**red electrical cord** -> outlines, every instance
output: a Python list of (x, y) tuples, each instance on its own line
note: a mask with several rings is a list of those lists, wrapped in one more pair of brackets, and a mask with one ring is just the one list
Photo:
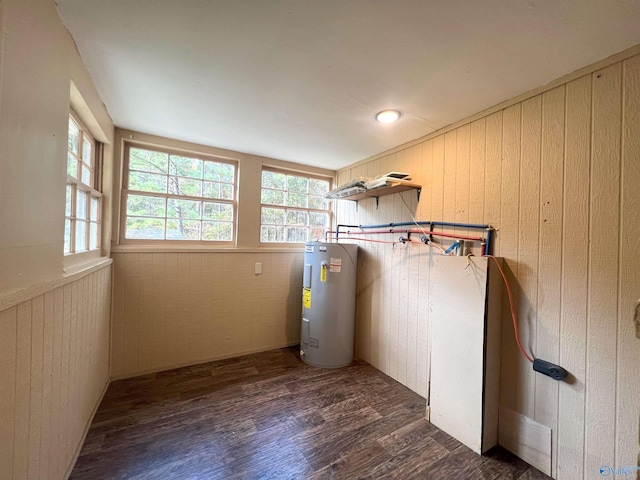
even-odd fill
[(521, 344), (519, 336), (518, 327), (518, 323), (517, 316), (515, 312), (511, 289), (506, 277), (497, 259), (492, 255), (485, 255), (485, 256), (493, 259), (497, 266), (502, 276), (504, 282), (507, 289), (508, 296), (512, 319), (515, 337), (516, 342), (522, 354), (526, 357), (529, 362), (533, 363), (534, 360), (531, 357), (524, 349)]
[(374, 243), (391, 244), (399, 243), (401, 242), (395, 241), (386, 241), (370, 239), (361, 238), (349, 237), (344, 237), (340, 236), (342, 237), (333, 237), (332, 240), (353, 240), (370, 242)]

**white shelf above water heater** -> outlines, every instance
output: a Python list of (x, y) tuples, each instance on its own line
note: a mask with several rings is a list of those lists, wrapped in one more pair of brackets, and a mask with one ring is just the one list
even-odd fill
[(502, 285), (500, 274), (494, 262), (488, 257), (471, 257), (467, 265), (467, 257), (435, 256), (430, 296), (432, 300), (431, 309), (432, 338), (430, 392), (428, 415), (429, 421), (478, 453), (483, 453), (498, 443), (498, 418), (500, 363), (500, 328)]

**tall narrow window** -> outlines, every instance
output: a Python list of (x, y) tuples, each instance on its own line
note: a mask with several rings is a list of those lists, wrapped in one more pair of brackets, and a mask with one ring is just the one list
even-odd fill
[(261, 206), (261, 229), (260, 238), (261, 242), (294, 243), (301, 243), (322, 238), (330, 223), (330, 210), (324, 196), (330, 189), (331, 184), (328, 179), (279, 170), (263, 169), (262, 173)]
[(125, 172), (123, 186), (123, 196), (124, 240), (140, 243), (159, 241), (186, 241), (232, 243), (235, 237), (236, 199), (236, 164), (216, 158), (135, 145), (126, 143), (125, 148)]
[(68, 255), (100, 249), (101, 221), (101, 206), (102, 198), (99, 182), (99, 146), (80, 122), (74, 115), (70, 113), (69, 120), (66, 197), (64, 243), (64, 253)]

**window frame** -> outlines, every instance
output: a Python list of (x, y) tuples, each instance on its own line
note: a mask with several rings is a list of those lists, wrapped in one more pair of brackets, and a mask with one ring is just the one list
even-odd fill
[[(137, 141), (124, 140), (122, 144), (122, 176), (120, 194), (119, 245), (154, 246), (195, 246), (212, 248), (236, 246), (238, 237), (238, 187), (239, 165), (237, 161), (209, 154), (202, 153), (190, 150), (185, 150)], [(232, 239), (228, 241), (224, 240), (191, 240), (126, 238), (127, 210), (127, 201), (129, 194), (157, 197), (168, 199), (178, 197), (168, 193), (148, 192), (129, 189), (130, 157), (131, 147), (166, 154), (231, 165), (234, 169), (233, 194), (232, 200), (183, 195), (179, 196), (182, 200), (205, 201), (231, 205), (233, 210), (231, 225)], [(153, 218), (168, 220), (165, 209), (165, 216)], [(166, 222), (165, 224), (165, 238), (166, 236)]]
[[(68, 122), (73, 122), (78, 129), (78, 156), (69, 149), (67, 140), (67, 149), (65, 159), (66, 180), (65, 185), (65, 200), (64, 229), (66, 233), (66, 224), (68, 220), (70, 224), (69, 252), (65, 252), (65, 245), (63, 239), (63, 252), (65, 269), (72, 266), (94, 258), (99, 258), (102, 252), (103, 206), (102, 181), (103, 149), (102, 143), (97, 141), (80, 117), (71, 109), (68, 116)], [(78, 251), (76, 233), (78, 222), (86, 222), (85, 245), (86, 249)], [(78, 190), (86, 193), (86, 216), (82, 218), (77, 216)], [(91, 142), (91, 163), (89, 166), (83, 157), (83, 146), (85, 138)], [(68, 169), (70, 154), (78, 161), (77, 178), (69, 174)], [(91, 227), (96, 224), (96, 247), (91, 249)], [(93, 198), (97, 199), (97, 210), (95, 221), (91, 216), (91, 202)], [(82, 171), (85, 166), (89, 167), (90, 177), (88, 185), (82, 179)], [(70, 214), (67, 215), (66, 201), (68, 188), (71, 188), (71, 195)], [(67, 129), (67, 138), (70, 133)]]
[[(309, 179), (314, 179), (328, 182), (328, 192), (333, 188), (334, 177), (304, 171), (271, 166), (263, 165), (260, 175), (259, 195), (260, 197), (260, 223), (258, 232), (260, 245), (289, 247), (292, 246), (301, 246), (308, 242), (316, 239), (310, 237), (304, 242), (292, 242), (262, 241), (262, 210), (264, 207), (271, 208), (277, 208), (304, 211), (306, 211), (308, 215), (312, 213), (328, 213), (328, 224), (325, 230), (330, 230), (333, 220), (332, 202), (325, 199), (326, 203), (326, 210), (317, 209), (306, 207), (298, 207), (283, 205), (266, 204), (262, 203), (262, 193), (263, 187), (262, 182), (263, 172), (267, 171), (287, 175), (303, 177)], [(310, 236), (311, 232), (311, 226), (307, 226)], [(277, 191), (289, 192), (289, 190), (279, 190)], [(278, 190), (276, 189), (267, 189), (270, 190)]]

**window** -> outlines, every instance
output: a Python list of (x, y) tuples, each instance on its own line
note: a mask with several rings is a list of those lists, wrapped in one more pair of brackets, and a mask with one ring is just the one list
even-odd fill
[(140, 242), (155, 241), (192, 241), (233, 242), (235, 233), (236, 203), (236, 164), (222, 160), (139, 146), (127, 143), (125, 147), (125, 170), (123, 186), (123, 197), (124, 239)]
[(328, 203), (323, 196), (330, 190), (330, 180), (319, 177), (315, 177), (268, 169), (263, 169), (262, 174), (261, 205), (261, 231), (260, 238), (261, 242), (281, 242), (296, 243), (305, 242), (323, 237), (330, 221), (330, 215)]
[(99, 180), (99, 158), (98, 145), (79, 121), (70, 113), (69, 120), (66, 197), (64, 243), (64, 251), (65, 255), (97, 250), (100, 248), (101, 210), (102, 197), (100, 191)]

